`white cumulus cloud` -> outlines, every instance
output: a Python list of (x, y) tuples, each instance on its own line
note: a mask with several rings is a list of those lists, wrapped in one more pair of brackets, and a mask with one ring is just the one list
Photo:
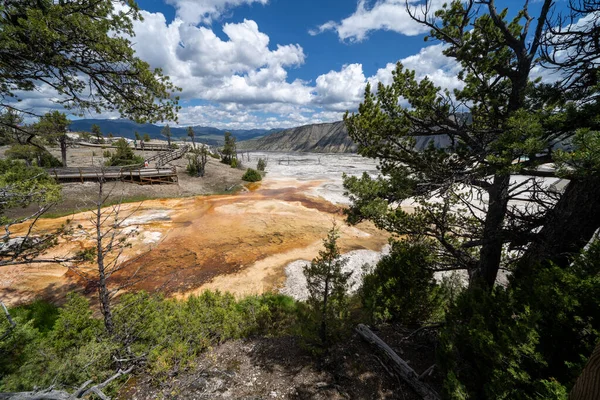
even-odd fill
[(166, 0), (167, 3), (173, 5), (176, 9), (176, 14), (178, 18), (187, 23), (209, 23), (234, 8), (246, 4), (251, 4), (256, 3), (264, 5), (268, 3), (268, 0)]
[[(448, 46), (443, 44), (436, 44), (421, 49), (418, 53), (399, 60), (406, 69), (416, 71), (416, 80), (421, 80), (426, 77), (432, 81), (435, 85), (445, 89), (453, 90), (462, 88), (465, 84), (456, 77), (461, 68), (460, 64), (453, 59), (445, 56), (442, 52)], [(379, 81), (388, 86), (392, 81), (392, 72), (396, 67), (396, 63), (389, 63), (383, 68), (379, 69), (375, 75), (368, 79), (374, 89)]]
[(344, 65), (340, 71), (331, 71), (316, 78), (316, 89), (317, 96), (315, 102), (322, 105), (326, 108), (340, 111), (355, 108), (362, 98), (363, 91), (366, 84), (366, 79), (361, 64)]
[[(131, 39), (137, 56), (145, 60), (154, 68), (161, 68), (182, 91), (181, 95), (183, 108), (179, 111), (179, 124), (184, 125), (205, 125), (236, 129), (288, 127), (339, 120), (346, 110), (355, 111), (362, 99), (365, 86), (369, 81), (373, 86), (378, 82), (390, 84), (395, 63), (390, 63), (375, 72), (372, 76), (366, 75), (362, 63), (351, 63), (306, 80), (290, 78), (290, 70), (303, 66), (307, 57), (298, 43), (273, 43), (267, 33), (262, 32), (255, 21), (247, 19), (240, 22), (208, 27), (188, 23), (178, 17), (168, 22), (162, 13), (153, 13), (141, 10), (143, 21), (134, 21), (135, 37)], [(429, 77), (439, 86), (453, 88), (461, 84), (456, 78), (458, 64), (442, 55), (443, 45), (434, 45), (422, 49), (419, 53), (400, 60), (407, 68), (416, 70), (418, 78)], [(29, 92), (21, 94), (23, 108), (39, 111), (57, 107), (57, 93), (42, 86), (39, 92)], [(104, 113), (102, 117), (116, 117), (116, 113)], [(222, 29), (221, 35), (216, 29)]]
[[(392, 31), (409, 36), (413, 36), (426, 33), (430, 30), (426, 26), (413, 20), (407, 11), (405, 0), (377, 0), (374, 4), (370, 5), (366, 0), (359, 0), (356, 11), (351, 15), (343, 19), (339, 22), (333, 21), (329, 21), (308, 32), (312, 35), (316, 35), (325, 31), (334, 30), (341, 40), (356, 41), (362, 41), (368, 36), (369, 32), (376, 30), (383, 30)], [(437, 10), (444, 4), (444, 0), (433, 0), (431, 4), (430, 12)], [(415, 0), (409, 0), (409, 6), (412, 7), (417, 16), (422, 15), (420, 7), (415, 5)]]

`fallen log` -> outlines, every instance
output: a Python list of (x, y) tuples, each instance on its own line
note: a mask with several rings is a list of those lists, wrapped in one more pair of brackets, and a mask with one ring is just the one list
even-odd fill
[(0, 400), (72, 400), (85, 398), (89, 395), (94, 394), (104, 400), (110, 400), (110, 398), (102, 392), (102, 389), (116, 379), (131, 372), (134, 368), (133, 366), (124, 371), (120, 369), (117, 373), (101, 383), (87, 388), (93, 382), (90, 380), (81, 385), (75, 392), (71, 394), (65, 391), (54, 390), (54, 387), (38, 391), (8, 393), (0, 393)]
[(366, 326), (360, 323), (356, 328), (356, 332), (365, 340), (374, 346), (389, 359), (396, 374), (413, 388), (416, 393), (426, 400), (440, 400), (441, 398), (429, 385), (419, 380), (419, 375), (409, 366), (407, 362), (400, 358), (396, 352)]

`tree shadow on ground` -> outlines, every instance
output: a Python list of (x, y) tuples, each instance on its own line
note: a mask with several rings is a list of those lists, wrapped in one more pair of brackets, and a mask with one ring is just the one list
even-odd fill
[(390, 369), (368, 344), (362, 341), (355, 333), (339, 344), (333, 347), (329, 355), (320, 361), (302, 346), (298, 338), (291, 336), (249, 339), (229, 341), (213, 348), (199, 357), (193, 371), (180, 371), (170, 379), (157, 385), (150, 377), (137, 377), (135, 383), (122, 392), (120, 398), (135, 398), (139, 400), (156, 398), (179, 399), (289, 399), (297, 400), (314, 399), (399, 399), (406, 400), (421, 399), (408, 386), (390, 373)]

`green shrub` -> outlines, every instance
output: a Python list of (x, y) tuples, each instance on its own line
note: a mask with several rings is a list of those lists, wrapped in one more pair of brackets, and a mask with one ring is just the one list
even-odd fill
[(239, 165), (240, 164), (236, 158), (232, 158), (234, 159), (231, 159), (230, 164), (231, 168), (237, 168)]
[[(182, 301), (149, 294), (142, 292), (122, 295), (113, 310), (115, 330), (113, 338), (107, 336), (101, 319), (93, 317), (88, 301), (80, 295), (70, 295), (66, 304), (58, 309), (42, 301), (10, 310), (18, 325), (7, 338), (0, 342), (0, 391), (19, 391), (30, 390), (35, 386), (43, 388), (55, 384), (57, 389), (66, 388), (70, 391), (88, 379), (99, 382), (114, 374), (114, 358), (141, 358), (150, 376), (159, 381), (166, 379), (179, 371), (193, 367), (197, 356), (210, 347), (230, 339), (259, 335), (279, 335), (294, 331), (297, 320), (297, 303), (289, 297), (273, 294), (268, 294), (236, 300), (231, 294), (207, 291)], [(4, 317), (0, 322), (0, 331), (4, 332), (8, 325)]]
[[(43, 388), (53, 385), (60, 388), (76, 386), (90, 379), (96, 382), (102, 381), (113, 374), (111, 356), (116, 348), (115, 343), (105, 336), (102, 322), (92, 316), (88, 301), (79, 295), (69, 295), (67, 303), (59, 311), (51, 331), (42, 332), (35, 327), (40, 323), (35, 320), (36, 312), (28, 314), (14, 310), (17, 326), (11, 335), (4, 341), (0, 343), (0, 359), (6, 360), (12, 365), (8, 368), (0, 362), (1, 374), (0, 391), (19, 391), (30, 390), (35, 386)], [(38, 307), (52, 309), (46, 306)], [(27, 320), (30, 316), (35, 319)]]
[(109, 153), (109, 159), (106, 163), (107, 166), (122, 166), (140, 164), (144, 163), (143, 157), (136, 155), (126, 140), (121, 138), (115, 142), (116, 149), (115, 153)]
[(393, 242), (390, 254), (383, 257), (372, 272), (364, 277), (361, 293), (362, 302), (374, 321), (379, 322), (392, 321), (410, 324), (427, 321), (439, 309), (441, 302), (438, 288), (433, 277), (433, 267), (435, 259), (430, 247), (425, 243), (413, 243), (405, 241)]
[(539, 380), (553, 377), (558, 381), (569, 386), (575, 381), (600, 338), (600, 241), (596, 241), (567, 268), (563, 269), (556, 266), (532, 269), (530, 275), (519, 276), (509, 283), (516, 303), (529, 306), (538, 315), (536, 327), (539, 337), (538, 350), (546, 361), (544, 366), (530, 373)]
[(57, 167), (63, 166), (61, 161), (60, 161), (46, 150), (32, 145), (27, 145), (15, 144), (8, 149), (5, 154), (8, 159), (15, 160), (23, 160), (30, 165), (35, 165), (46, 168)]
[(237, 301), (231, 294), (207, 291), (198, 296), (191, 296), (186, 301), (167, 300), (144, 293), (124, 295), (115, 314), (116, 337), (129, 340), (127, 344), (134, 354), (140, 355), (152, 349), (148, 355), (148, 366), (151, 374), (158, 379), (166, 378), (168, 373), (191, 367), (196, 357), (210, 346), (230, 339), (244, 337), (255, 334), (282, 334), (285, 325), (295, 323), (295, 301), (284, 296), (274, 295), (253, 296)]
[(5, 224), (6, 218), (2, 215), (2, 211), (14, 207), (25, 207), (33, 203), (42, 204), (46, 204), (58, 201), (60, 198), (60, 187), (49, 175), (46, 171), (38, 167), (28, 167), (22, 160), (6, 160), (0, 159), (0, 190), (4, 190), (13, 194), (13, 196), (4, 196), (3, 201), (0, 205), (0, 222)]
[(534, 266), (525, 274), (514, 274), (507, 289), (496, 287), (491, 294), (473, 288), (460, 294), (457, 303), (448, 314), (440, 339), (439, 356), (440, 364), (446, 377), (445, 388), (448, 398), (497, 399), (564, 399), (577, 378), (600, 337), (600, 257), (600, 243), (595, 242), (567, 268)]
[(532, 382), (524, 367), (526, 362), (533, 367), (540, 367), (544, 362), (535, 349), (538, 342), (538, 336), (535, 330), (535, 315), (527, 308), (517, 309), (505, 289), (498, 287), (491, 293), (476, 289), (467, 290), (460, 295), (456, 305), (449, 313), (446, 319), (446, 324), (441, 333), (438, 351), (439, 363), (445, 376), (444, 389), (448, 399), (527, 399), (526, 388)]
[(242, 177), (242, 180), (249, 182), (254, 182), (261, 181), (262, 177), (260, 173), (254, 169), (248, 168), (247, 170)]
[(244, 299), (240, 302), (240, 308), (247, 321), (251, 321), (251, 329), (245, 332), (245, 336), (250, 335), (275, 336), (279, 336), (292, 333), (297, 323), (298, 311), (298, 304), (293, 298), (278, 294), (267, 293), (260, 296), (251, 296)]
[(257, 164), (257, 170), (263, 172), (265, 171), (266, 167), (266, 162), (263, 158), (259, 158)]
[(52, 330), (59, 315), (59, 309), (55, 305), (43, 300), (36, 300), (29, 304), (16, 307), (11, 310), (11, 315), (16, 318), (27, 321), (31, 321), (33, 327), (42, 333), (46, 333)]

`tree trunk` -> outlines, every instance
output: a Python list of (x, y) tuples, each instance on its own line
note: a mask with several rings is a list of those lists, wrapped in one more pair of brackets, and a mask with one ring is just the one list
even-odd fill
[(545, 223), (536, 238), (535, 242), (532, 242), (519, 264), (518, 272), (529, 271), (531, 267), (540, 262), (546, 263), (551, 262), (562, 268), (568, 267), (574, 255), (578, 254), (592, 238), (600, 226), (600, 178), (591, 178), (586, 180), (572, 181), (567, 185), (564, 193), (552, 210), (548, 212)]
[(125, 370), (119, 369), (118, 372), (103, 382), (94, 386), (88, 387), (93, 381), (89, 380), (84, 383), (73, 393), (69, 393), (65, 391), (54, 390), (53, 386), (44, 390), (36, 390), (29, 392), (0, 393), (0, 399), (13, 400), (71, 400), (85, 398), (90, 395), (94, 394), (101, 399), (111, 399), (101, 391), (113, 381), (124, 375), (128, 374), (133, 370), (133, 366)]
[(169, 136), (171, 135), (167, 136), (168, 143), (168, 147), (171, 148), (171, 136)]
[(327, 329), (326, 325), (327, 311), (328, 295), (330, 279), (330, 275), (329, 272), (325, 280), (325, 286), (322, 311), (320, 329), (319, 333), (322, 345), (326, 348), (327, 340)]
[(499, 268), (502, 254), (503, 240), (501, 233), (507, 209), (508, 199), (508, 192), (510, 180), (510, 175), (496, 175), (489, 191), (488, 210), (485, 221), (482, 239), (483, 243), (480, 253), (480, 258), (478, 266), (470, 280), (470, 284), (478, 284), (490, 290), (494, 286)]
[(62, 161), (63, 167), (67, 167), (67, 139), (66, 135), (62, 135), (59, 140), (60, 144)]
[(569, 396), (569, 400), (596, 400), (600, 399), (600, 341), (596, 346), (592, 354), (578, 379)]
[(104, 255), (102, 227), (102, 212), (103, 190), (103, 182), (101, 177), (100, 181), (99, 194), (97, 206), (96, 224), (97, 246), (97, 263), (99, 276), (98, 289), (99, 299), (104, 320), (105, 327), (108, 333), (112, 335), (114, 331), (114, 327), (110, 303), (110, 298), (107, 286), (106, 276), (105, 272)]

